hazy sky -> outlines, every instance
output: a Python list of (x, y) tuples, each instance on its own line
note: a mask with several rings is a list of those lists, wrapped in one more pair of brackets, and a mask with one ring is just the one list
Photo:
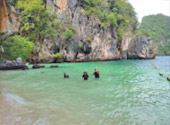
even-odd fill
[(170, 16), (170, 0), (129, 0), (129, 1), (133, 6), (135, 9), (135, 10), (137, 13), (138, 18), (140, 22), (141, 22), (141, 21), (144, 15), (145, 16), (153, 14), (162, 13), (165, 15)]

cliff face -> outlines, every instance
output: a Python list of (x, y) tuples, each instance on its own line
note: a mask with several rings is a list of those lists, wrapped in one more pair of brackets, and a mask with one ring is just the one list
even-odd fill
[(0, 32), (9, 32), (7, 33), (17, 32), (19, 28), (19, 20), (18, 16), (19, 17), (18, 13), (17, 13), (15, 8), (12, 6), (10, 6), (10, 13), (8, 13), (7, 6), (6, 7), (6, 2), (5, 0), (1, 0), (0, 3)]
[(0, 2), (0, 32), (3, 32), (5, 28), (6, 27), (7, 27), (8, 14), (5, 2), (6, 1), (2, 0)]
[[(95, 23), (99, 20), (94, 16), (92, 17), (87, 17), (85, 14), (85, 10), (77, 4), (77, 0), (70, 0), (72, 1), (64, 0), (49, 0), (51, 1), (47, 1), (47, 6), (50, 6), (54, 10), (58, 17), (60, 22), (62, 22), (69, 19), (69, 23), (73, 26), (76, 31), (76, 33), (69, 43), (62, 48), (58, 51), (62, 55), (62, 59), (59, 60), (62, 61), (69, 61), (67, 62), (74, 61), (91, 61), (110, 60), (119, 59), (121, 55), (120, 54), (120, 48), (118, 48), (118, 43), (116, 39), (115, 38), (115, 34), (113, 30), (113, 28), (104, 29), (99, 25)], [(41, 62), (45, 62), (46, 60), (51, 58), (55, 51), (54, 49), (53, 53), (51, 50), (51, 55), (48, 54), (48, 57), (44, 60), (43, 61), (42, 56), (43, 55), (39, 54), (35, 57), (34, 58), (33, 62), (39, 62), (41, 59)], [(56, 43), (56, 48), (59, 46), (60, 42), (58, 39), (59, 43)], [(42, 51), (44, 51), (43, 46), (40, 50), (40, 54)]]
[[(124, 38), (121, 45), (116, 38), (116, 33), (113, 27), (108, 27), (110, 28), (105, 29), (99, 24), (96, 23), (100, 20), (95, 16), (87, 17), (83, 8), (78, 4), (78, 0), (46, 0), (46, 6), (50, 7), (54, 10), (53, 14), (54, 13), (58, 16), (59, 22), (63, 23), (64, 21), (68, 21), (69, 24), (73, 26), (76, 31), (75, 35), (69, 40), (65, 42), (65, 44), (61, 43), (64, 42), (59, 38), (52, 43), (47, 40), (48, 39), (44, 40), (43, 44), (36, 44), (34, 51), (30, 60), (33, 64), (34, 63), (61, 62), (66, 61), (66, 62), (83, 61), (96, 61), (113, 60), (122, 58), (122, 57), (130, 59), (133, 58), (151, 58), (155, 57), (151, 54), (151, 49), (152, 43), (146, 38)], [(14, 13), (11, 13), (11, 21), (9, 21), (9, 17), (1, 18), (1, 23), (4, 23), (4, 27), (0, 30), (9, 32), (18, 30), (18, 16), (14, 8), (13, 10)], [(59, 59), (54, 59), (53, 56), (56, 53), (60, 53), (62, 57)], [(6, 10), (7, 9), (3, 9), (3, 15), (8, 15)], [(5, 4), (2, 4), (4, 8), (5, 8)], [(12, 28), (8, 28), (9, 25)], [(136, 44), (133, 43), (138, 43)]]
[(139, 37), (134, 38), (131, 42), (127, 51), (127, 58), (130, 59), (150, 59), (155, 57), (155, 53), (153, 51), (153, 41), (150, 39), (152, 38), (146, 37), (139, 36)]

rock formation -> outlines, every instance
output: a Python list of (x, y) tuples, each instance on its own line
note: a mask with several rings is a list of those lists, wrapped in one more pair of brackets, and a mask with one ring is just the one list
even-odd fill
[(150, 37), (146, 37), (141, 36), (134, 38), (131, 42), (128, 49), (127, 54), (127, 58), (130, 59), (150, 59), (155, 57), (156, 56), (155, 53), (154, 53), (152, 48), (153, 48), (152, 46), (153, 42)]
[[(82, 7), (78, 5), (77, 0), (70, 0), (72, 1), (64, 0), (49, 0), (51, 1), (47, 1), (47, 6), (50, 6), (54, 10), (58, 17), (61, 22), (67, 19), (68, 19), (71, 25), (73, 25), (76, 31), (76, 34), (69, 44), (66, 47), (59, 51), (63, 57), (62, 60), (67, 62), (78, 61), (98, 61), (119, 59), (121, 55), (120, 54), (120, 48), (117, 47), (118, 43), (115, 37), (115, 32), (114, 34), (113, 28), (109, 28), (106, 30), (96, 23), (99, 20), (95, 17), (88, 17), (85, 15), (85, 11)], [(46, 62), (46, 58), (44, 61), (39, 54), (38, 58), (34, 57), (36, 63), (40, 58), (41, 58), (41, 62)], [(44, 49), (43, 46), (40, 51)], [(52, 56), (55, 53), (51, 53)], [(81, 43), (81, 47), (79, 46)]]
[[(60, 39), (51, 43), (46, 40), (40, 45), (36, 45), (31, 58), (29, 62), (36, 63), (48, 63), (56, 61), (56, 62), (60, 61), (61, 62), (66, 61), (64, 62), (95, 61), (113, 60), (122, 58), (129, 59), (141, 59), (154, 58), (154, 52), (152, 52), (152, 44), (151, 40), (147, 37), (128, 38), (124, 38), (121, 45), (116, 38), (116, 33), (112, 27), (105, 29), (99, 24), (95, 23), (99, 21), (97, 17), (93, 16), (89, 17), (86, 16), (85, 11), (78, 3), (78, 0), (46, 0), (46, 6), (53, 8), (54, 12), (58, 17), (59, 21), (62, 22), (66, 20), (73, 26), (76, 31), (76, 33), (72, 39), (66, 44), (61, 48), (58, 47), (61, 41)], [(8, 13), (6, 9), (4, 0), (2, 0), (0, 4), (1, 11), (4, 16), (0, 15), (1, 24), (3, 23), (3, 27), (1, 26), (1, 30), (0, 32), (5, 31), (17, 31), (19, 22), (18, 21), (18, 15), (14, 8), (12, 11), (11, 16), (11, 21), (9, 21)], [(53, 56), (56, 52), (60, 53), (63, 57), (59, 60), (55, 60)]]

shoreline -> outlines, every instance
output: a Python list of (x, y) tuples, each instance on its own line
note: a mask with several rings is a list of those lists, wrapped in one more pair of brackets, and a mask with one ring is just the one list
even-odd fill
[(127, 59), (120, 58), (114, 59), (107, 59), (101, 60), (103, 59), (95, 60), (78, 60), (68, 61), (54, 62), (37, 62), (33, 63), (27, 62), (25, 62), (31, 64), (29, 65), (40, 64), (53, 64), (60, 63), (58, 64), (65, 63), (77, 63), (92, 62), (108, 62), (112, 61), (127, 60), (151, 60), (156, 58), (156, 56), (153, 58), (133, 58), (129, 59), (131, 58)]

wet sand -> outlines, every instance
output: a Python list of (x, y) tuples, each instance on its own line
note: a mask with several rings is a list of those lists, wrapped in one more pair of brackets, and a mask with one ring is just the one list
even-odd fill
[(6, 99), (3, 92), (3, 88), (5, 88), (5, 86), (1, 84), (0, 85), (0, 125), (10, 125), (15, 123), (15, 117), (14, 113), (15, 115), (14, 109)]
[(11, 122), (7, 120), (10, 120), (6, 117), (10, 116), (10, 108), (9, 104), (5, 101), (5, 96), (4, 98), (3, 91), (4, 85), (0, 84), (0, 123), (1, 125), (5, 125), (6, 124), (7, 125), (11, 123)]
[(41, 114), (38, 114), (31, 109), (29, 109), (33, 107), (28, 108), (27, 106), (18, 106), (20, 107), (13, 105), (14, 104), (8, 101), (10, 100), (7, 100), (3, 92), (3, 88), (5, 88), (5, 86), (1, 84), (0, 85), (0, 125), (11, 125), (15, 124), (20, 125), (24, 125), (22, 124), (28, 125), (36, 123), (37, 124), (41, 124), (42, 122), (41, 118), (39, 118), (39, 115)]
[(0, 84), (0, 94), (2, 94), (2, 91), (4, 87), (4, 85)]

